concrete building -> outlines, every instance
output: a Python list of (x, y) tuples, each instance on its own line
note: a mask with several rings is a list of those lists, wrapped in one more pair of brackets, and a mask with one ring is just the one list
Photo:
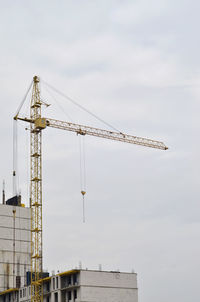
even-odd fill
[[(48, 277), (41, 280), (43, 284), (43, 301), (46, 302), (138, 302), (137, 277), (136, 273), (126, 273), (116, 272), (100, 271), (84, 270), (73, 270), (60, 273), (54, 276)], [(30, 302), (30, 291), (31, 293), (30, 285), (19, 289), (12, 289), (0, 293), (0, 302), (8, 302), (12, 301), (19, 302)]]
[(31, 222), (31, 213), (30, 208), (26, 208), (22, 206), (20, 198), (17, 196), (7, 201), (5, 204), (0, 204), (0, 291), (3, 291), (7, 289), (19, 287), (26, 285), (26, 272), (30, 271), (31, 259), (30, 249), (31, 247), (31, 234), (30, 230)]

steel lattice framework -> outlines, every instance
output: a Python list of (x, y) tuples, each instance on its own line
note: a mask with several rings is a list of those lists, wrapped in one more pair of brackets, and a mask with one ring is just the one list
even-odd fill
[(16, 120), (21, 120), (30, 123), (30, 198), (30, 203), (32, 216), (31, 217), (31, 289), (31, 302), (43, 302), (43, 296), (42, 283), (40, 280), (42, 277), (42, 206), (42, 130), (47, 127), (51, 127), (74, 132), (79, 135), (88, 135), (118, 141), (164, 150), (168, 149), (164, 143), (159, 141), (154, 140), (130, 135), (119, 132), (107, 131), (107, 130), (81, 125), (59, 120), (41, 117), (41, 107), (43, 103), (40, 98), (39, 79), (36, 75), (33, 79), (33, 86), (30, 113), (30, 117), (19, 117), (18, 114), (13, 118)]
[(58, 120), (45, 118), (44, 121), (45, 119), (46, 126), (57, 128), (74, 132), (81, 135), (87, 135), (99, 137), (128, 143), (135, 144), (143, 146), (148, 147), (165, 150), (168, 149), (164, 144), (163, 142), (153, 140), (145, 138), (129, 135), (119, 132), (108, 131), (103, 129), (96, 128), (88, 126), (81, 125)]
[[(38, 302), (43, 300), (42, 297), (43, 292), (42, 287), (42, 283), (38, 282), (41, 277), (42, 269), (42, 147), (42, 133), (41, 129), (37, 129), (36, 125), (32, 122), (30, 125), (30, 196), (31, 218), (31, 286), (31, 301)], [(30, 111), (30, 116), (32, 120), (36, 120), (41, 117), (41, 106), (39, 86), (39, 79), (35, 76), (33, 80), (33, 86)]]

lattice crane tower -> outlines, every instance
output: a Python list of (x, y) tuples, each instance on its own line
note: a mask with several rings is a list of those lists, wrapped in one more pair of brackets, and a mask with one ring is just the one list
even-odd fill
[(153, 148), (164, 150), (168, 149), (163, 142), (135, 136), (128, 135), (120, 132), (115, 132), (87, 126), (72, 123), (48, 118), (43, 118), (41, 115), (41, 107), (44, 103), (40, 99), (39, 80), (38, 76), (34, 76), (30, 111), (30, 117), (20, 117), (18, 112), (14, 119), (17, 120), (21, 120), (30, 123), (30, 205), (32, 210), (31, 223), (31, 298), (31, 302), (43, 302), (43, 296), (42, 283), (41, 281), (43, 268), (42, 267), (42, 189), (42, 130), (47, 127), (51, 127), (74, 132), (80, 135), (87, 135), (99, 137), (143, 146)]

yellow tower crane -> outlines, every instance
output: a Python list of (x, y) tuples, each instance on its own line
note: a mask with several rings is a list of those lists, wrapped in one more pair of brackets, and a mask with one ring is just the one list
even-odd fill
[(74, 132), (79, 135), (89, 135), (103, 138), (113, 140), (134, 144), (157, 149), (166, 150), (168, 149), (163, 142), (153, 140), (145, 138), (129, 135), (119, 132), (115, 132), (87, 126), (72, 123), (48, 118), (42, 117), (41, 112), (41, 106), (46, 104), (40, 99), (39, 80), (38, 76), (34, 76), (30, 110), (30, 117), (19, 117), (19, 111), (13, 120), (21, 120), (30, 123), (30, 193), (31, 221), (31, 302), (43, 302), (43, 292), (41, 279), (43, 270), (42, 265), (42, 209), (42, 131), (47, 127), (51, 127)]

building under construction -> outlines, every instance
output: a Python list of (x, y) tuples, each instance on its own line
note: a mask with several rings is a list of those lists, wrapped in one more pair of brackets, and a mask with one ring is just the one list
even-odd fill
[(31, 270), (31, 238), (30, 225), (31, 217), (30, 208), (26, 208), (21, 204), (21, 200), (20, 196), (16, 196), (7, 201), (3, 204), (0, 204), (0, 291), (4, 291), (11, 288), (18, 288), (26, 285), (26, 276), (27, 272)]
[[(20, 302), (31, 301), (31, 209), (23, 206), (19, 195), (0, 204), (0, 302)], [(45, 272), (39, 282), (42, 284), (42, 300), (45, 302), (125, 302), (138, 302), (137, 277), (136, 273), (123, 273), (116, 271), (96, 271), (79, 269), (75, 269), (50, 276)]]

